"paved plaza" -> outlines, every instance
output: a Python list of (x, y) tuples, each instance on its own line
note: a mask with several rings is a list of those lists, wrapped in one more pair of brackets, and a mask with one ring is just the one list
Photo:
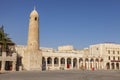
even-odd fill
[(120, 71), (101, 71), (103, 70), (97, 71), (90, 71), (74, 70), (68, 70), (70, 71), (64, 70), (66, 71), (41, 71), (43, 72), (35, 71), (30, 71), (14, 72), (9, 72), (1, 73), (0, 76), (0, 80), (120, 80)]

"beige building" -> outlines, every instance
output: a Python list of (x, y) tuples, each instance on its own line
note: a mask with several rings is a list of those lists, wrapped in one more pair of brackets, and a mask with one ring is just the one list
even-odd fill
[[(119, 44), (109, 43), (104, 43), (100, 44), (92, 45), (87, 48), (80, 50), (74, 50), (73, 46), (64, 46), (58, 47), (58, 50), (57, 50), (50, 48), (41, 48), (42, 52), (42, 68), (46, 70), (62, 70), (60, 69), (65, 70), (76, 69), (80, 69), (93, 70), (91, 69), (100, 70), (120, 70), (120, 46)], [(24, 50), (25, 47), (23, 46), (17, 46), (16, 49), (18, 52)]]
[[(26, 46), (21, 46), (17, 45), (16, 48), (17, 53), (22, 57), (21, 62), (22, 65), (19, 67), (23, 70), (32, 70), (34, 64), (34, 68), (36, 65), (38, 70), (42, 68), (44, 70), (60, 70), (79, 69), (84, 69), (89, 70), (93, 69), (98, 70), (120, 70), (120, 46), (119, 44), (109, 43), (105, 43), (93, 45), (91, 45), (87, 48), (86, 48), (79, 50), (75, 50), (73, 46), (69, 45), (63, 46), (59, 46), (57, 50), (56, 50), (52, 48), (43, 48), (38, 49), (39, 47), (39, 30), (38, 32), (39, 26), (38, 24), (39, 16), (36, 10), (33, 10), (30, 15), (29, 31), (28, 38), (28, 45)], [(39, 54), (35, 52), (31, 53), (33, 51), (39, 51), (40, 54)], [(27, 53), (26, 50), (30, 51)], [(30, 60), (29, 57), (32, 57)], [(28, 54), (29, 52), (29, 55), (26, 54)], [(41, 49), (41, 53), (40, 50)]]
[[(78, 69), (95, 70), (120, 70), (120, 44), (110, 43), (103, 43), (99, 44), (91, 45), (87, 48), (86, 48), (79, 50), (75, 50), (73, 46), (69, 45), (63, 46), (59, 46), (57, 50), (52, 48), (49, 48), (39, 47), (39, 17), (38, 13), (35, 9), (31, 12), (30, 17), (29, 24), (28, 39), (28, 43), (26, 46), (22, 45), (16, 45), (15, 49), (17, 54), (18, 54), (18, 59), (17, 66), (19, 66), (19, 70), (65, 70)], [(0, 59), (2, 59), (1, 57)]]

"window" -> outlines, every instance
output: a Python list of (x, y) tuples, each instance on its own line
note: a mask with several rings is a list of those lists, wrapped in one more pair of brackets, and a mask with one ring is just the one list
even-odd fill
[(115, 54), (115, 51), (113, 51), (113, 54)]
[(119, 56), (118, 59), (119, 60), (120, 60)]
[(110, 60), (110, 56), (109, 55), (108, 60)]
[(113, 56), (113, 60), (115, 60), (115, 56)]
[(119, 54), (119, 51), (116, 52)]
[(110, 54), (110, 50), (108, 50), (108, 54)]
[(37, 17), (35, 17), (35, 22), (37, 19)]

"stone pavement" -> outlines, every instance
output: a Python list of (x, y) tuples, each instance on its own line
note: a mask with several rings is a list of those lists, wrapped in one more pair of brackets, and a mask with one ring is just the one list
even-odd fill
[(67, 70), (63, 71), (41, 71), (43, 72), (37, 71), (30, 71), (14, 72), (7, 72), (0, 74), (0, 80), (120, 80), (120, 71), (105, 71), (101, 70), (97, 71), (90, 71), (74, 70)]

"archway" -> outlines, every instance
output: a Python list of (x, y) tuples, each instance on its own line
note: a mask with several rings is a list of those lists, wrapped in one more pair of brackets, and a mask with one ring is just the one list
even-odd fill
[(83, 59), (81, 58), (79, 59), (80, 69), (81, 69), (85, 68), (83, 66)]
[(53, 58), (49, 57), (47, 59), (47, 64), (52, 66), (52, 59)]
[(54, 66), (58, 66), (59, 60), (56, 56), (54, 59)]
[(61, 58), (61, 62), (60, 60), (62, 66), (63, 65), (65, 64), (65, 58)]
[(12, 65), (13, 61), (5, 61), (5, 70), (12, 70), (13, 65), (12, 67)]
[(42, 57), (42, 70), (46, 70), (46, 61), (44, 57)]
[(114, 63), (111, 63), (111, 68), (114, 69), (115, 69)]
[(67, 58), (67, 68), (70, 68), (71, 64), (71, 58)]
[(75, 57), (73, 60), (73, 68), (77, 68), (77, 59)]
[(99, 67), (99, 59), (97, 57), (95, 60), (95, 68), (98, 69)]
[(119, 69), (119, 63), (116, 63), (116, 69), (120, 70)]
[(103, 62), (103, 59), (100, 59), (100, 62)]
[(108, 63), (110, 62), (106, 63), (106, 68), (109, 69), (110, 69), (110, 63)]
[(94, 64), (94, 59), (92, 59), (94, 58), (90, 59), (90, 67), (91, 69), (94, 68), (93, 64), (94, 66), (93, 62)]

